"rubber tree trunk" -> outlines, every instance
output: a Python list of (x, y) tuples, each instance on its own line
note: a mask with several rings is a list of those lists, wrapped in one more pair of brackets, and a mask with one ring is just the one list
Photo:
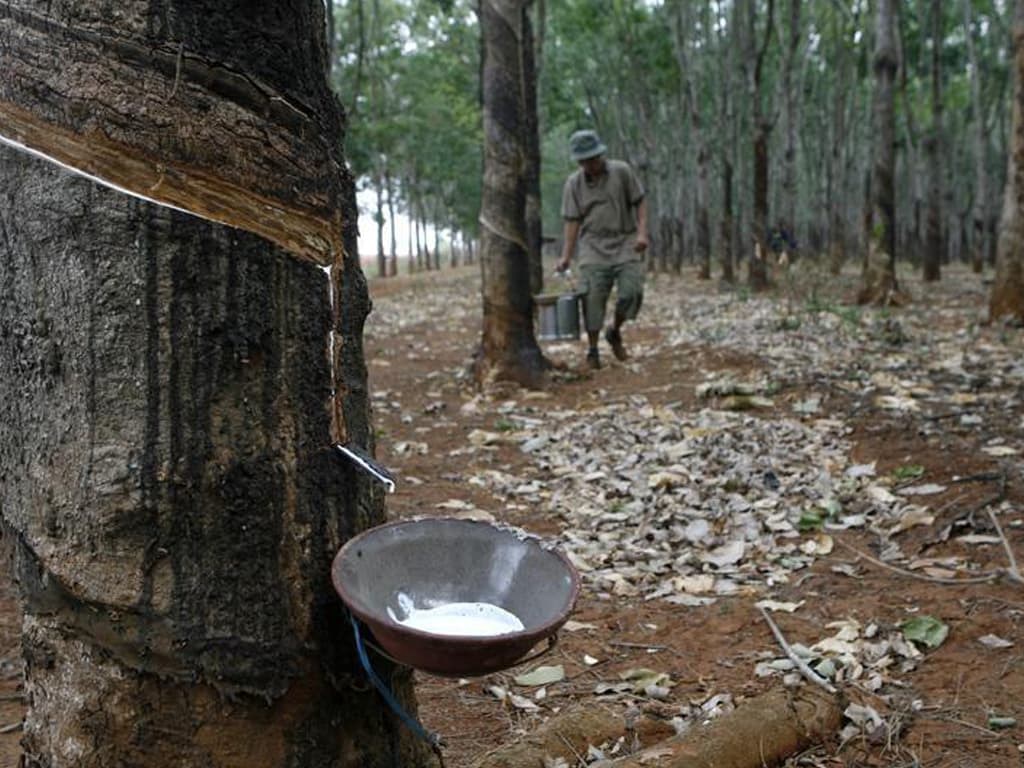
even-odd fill
[(996, 273), (990, 298), (990, 314), (993, 319), (1007, 318), (1024, 323), (1024, 203), (1020, 196), (1024, 186), (1024, 0), (1016, 0), (1013, 31), (1014, 47), (1014, 78), (1012, 128), (1008, 160), (1007, 180), (999, 232)]
[(876, 11), (875, 49), (873, 62), (875, 82), (873, 99), (874, 161), (871, 179), (872, 204), (871, 225), (863, 286), (858, 298), (861, 303), (889, 304), (895, 300), (898, 288), (895, 270), (896, 230), (894, 198), (895, 134), (893, 87), (898, 64), (894, 25), (893, 0), (878, 0)]
[(484, 145), (484, 163), (482, 188), (480, 265), (482, 274), (483, 316), (482, 340), (476, 368), (477, 380), (512, 380), (529, 387), (541, 386), (546, 363), (534, 336), (526, 205), (530, 178), (526, 170), (531, 152), (524, 142), (526, 114), (524, 99), (536, 90), (524, 80), (532, 75), (532, 66), (524, 66), (523, 57), (533, 48), (522, 41), (530, 39), (529, 0), (481, 0), (479, 13), (483, 48), (482, 81)]
[(774, 14), (774, 0), (767, 0), (764, 36), (761, 44), (757, 46), (756, 17), (756, 4), (751, 3), (747, 9), (748, 29), (748, 55), (749, 79), (749, 91), (753, 107), (752, 117), (753, 139), (752, 143), (753, 157), (753, 240), (758, 247), (749, 262), (748, 283), (752, 290), (762, 290), (768, 286), (767, 260), (769, 252), (767, 241), (768, 219), (769, 145), (773, 122), (764, 105), (763, 75), (766, 54), (773, 36)]
[(734, 168), (733, 159), (738, 156), (738, 132), (739, 120), (735, 100), (737, 72), (735, 37), (740, 26), (738, 5), (734, 5), (732, 11), (732, 23), (727, 24), (724, 12), (719, 5), (717, 24), (719, 35), (717, 42), (724, 51), (724, 80), (727, 85), (720, 101), (721, 109), (719, 120), (732, 132), (729, 140), (717, 143), (722, 171), (722, 217), (719, 228), (721, 276), (725, 283), (731, 284), (735, 283), (735, 243), (734, 232), (736, 224), (733, 207), (734, 185)]
[(388, 259), (385, 251), (384, 238), (384, 188), (382, 175), (378, 173), (374, 177), (375, 205), (375, 221), (377, 248), (377, 276), (383, 278), (388, 276)]
[(696, 26), (692, 6), (688, 3), (676, 3), (674, 7), (673, 36), (677, 65), (682, 81), (684, 104), (689, 116), (693, 141), (696, 146), (696, 171), (695, 206), (698, 277), (703, 280), (711, 279), (711, 233), (708, 209), (709, 203), (709, 167), (711, 160), (711, 153), (704, 130), (697, 80), (699, 73), (692, 68), (688, 50), (692, 43), (688, 36)]
[(931, 66), (931, 94), (932, 124), (925, 146), (925, 153), (928, 158), (929, 183), (925, 251), (923, 263), (923, 279), (927, 282), (938, 281), (941, 277), (941, 266), (945, 249), (943, 233), (943, 204), (945, 159), (943, 136), (943, 110), (941, 61), (940, 57), (943, 37), (943, 14), (940, 0), (932, 0), (930, 13), (932, 45)]
[(800, 121), (801, 102), (800, 97), (802, 78), (798, 78), (798, 82), (794, 84), (794, 74), (798, 60), (800, 44), (803, 36), (801, 16), (802, 8), (802, 0), (789, 0), (788, 7), (787, 41), (782, 70), (782, 92), (784, 128), (784, 146), (782, 162), (781, 201), (780, 221), (783, 228), (796, 238), (797, 184), (797, 134)]
[[(531, 23), (524, 23), (520, 40), (522, 49), (523, 85), (523, 144), (525, 152), (526, 196), (526, 234), (528, 250), (531, 295), (540, 294), (543, 288), (544, 270), (542, 254), (543, 236), (541, 182), (541, 150), (539, 113), (537, 101), (538, 57), (542, 52), (543, 34), (535, 42)], [(542, 31), (546, 20), (546, 9), (541, 1), (537, 7), (538, 21)]]
[(328, 266), (341, 250), (344, 164), (339, 144), (343, 118), (326, 83), (323, 3), (302, 0), (291, 4), (283, 33), (280, 4), (266, 0), (217, 4), (173, 0), (164, 3), (124, 2), (113, 15), (100, 0), (91, 0), (55, 6), (43, 0), (11, 0), (0, 7), (0, 135), (130, 191), (263, 236), (300, 257)]
[[(208, 220), (132, 197), (6, 147), (0, 147), (0, 495), (5, 534), (13, 543), (24, 614), (23, 631), (28, 707), (23, 743), (27, 768), (140, 766), (266, 767), (423, 765), (423, 754), (363, 679), (329, 575), (330, 557), (351, 534), (383, 519), (380, 494), (330, 447), (339, 440), (371, 448), (361, 328), (370, 304), (356, 254), (354, 189), (340, 153), (343, 118), (326, 87), (322, 3), (294, 3), (282, 28), (277, 3), (216, 6), (193, 3), (122, 3), (113, 17), (96, 3), (53, 6), (21, 1), (0, 8), (0, 70), (17, 75), (0, 79), (0, 134), (38, 150), (127, 189), (198, 211)], [(408, 679), (394, 680), (399, 697), (411, 704)], [(331, 265), (333, 289), (320, 266)]]
[(394, 206), (394, 183), (389, 168), (385, 164), (385, 188), (387, 196), (387, 203), (389, 230), (389, 276), (397, 276), (397, 253), (396, 222)]
[(723, 178), (722, 187), (723, 201), (722, 218), (720, 224), (720, 241), (722, 273), (722, 281), (731, 284), (735, 281), (735, 273), (733, 259), (733, 235), (734, 222), (732, 201), (733, 197), (733, 166), (726, 157), (723, 161)]
[[(325, 274), (258, 237), (137, 200), (4, 148), (2, 154), (4, 251), (0, 327), (0, 451), (4, 524), (17, 549), (17, 576), (24, 604), (23, 645), (29, 708), (23, 742), (27, 767), (73, 766), (392, 766), (395, 759), (413, 759), (400, 726), (365, 685), (348, 640), (350, 633), (328, 580), (330, 558), (345, 538), (382, 518), (378, 497), (331, 451), (330, 372), (326, 350), (332, 315)], [(358, 330), (368, 307), (364, 287), (345, 294), (347, 316), (337, 333), (344, 370), (339, 373), (349, 440), (366, 441), (368, 429)]]
[(972, 5), (971, 0), (963, 0), (964, 29), (970, 67), (970, 83), (972, 115), (972, 133), (975, 175), (975, 186), (971, 220), (971, 262), (973, 271), (979, 274), (983, 271), (986, 253), (989, 249), (989, 229), (987, 222), (989, 215), (988, 175), (987, 168), (988, 142), (985, 126), (978, 55), (975, 41)]
[(829, 218), (829, 268), (832, 275), (839, 275), (846, 258), (846, 217), (845, 210), (849, 176), (846, 159), (847, 132), (848, 128), (847, 114), (850, 86), (851, 64), (849, 52), (850, 34), (844, 18), (837, 14), (833, 17), (832, 28), (836, 46), (836, 86), (833, 93), (832, 114), (833, 127), (830, 154)]

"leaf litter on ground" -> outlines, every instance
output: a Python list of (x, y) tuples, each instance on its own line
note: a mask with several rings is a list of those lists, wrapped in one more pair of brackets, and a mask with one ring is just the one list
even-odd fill
[[(518, 446), (527, 461), (523, 471), (470, 470), (466, 481), (489, 491), (498, 503), (539, 507), (562, 523), (559, 541), (592, 593), (612, 599), (661, 600), (681, 605), (702, 605), (728, 595), (753, 595), (775, 610), (789, 610), (770, 595), (833, 550), (831, 534), (854, 528), (872, 532), (883, 546), (878, 561), (949, 577), (977, 570), (964, 554), (931, 563), (902, 553), (898, 537), (914, 527), (933, 526), (953, 476), (932, 475), (922, 465), (906, 464), (883, 476), (873, 463), (856, 463), (851, 456), (851, 413), (873, 412), (882, 419), (913, 419), (924, 438), (952, 433), (974, 442), (980, 460), (992, 463), (1017, 457), (1022, 443), (987, 436), (1006, 413), (1019, 412), (1024, 391), (1024, 364), (1018, 348), (982, 334), (961, 309), (935, 303), (894, 318), (872, 309), (847, 317), (836, 311), (803, 310), (798, 325), (779, 323), (780, 302), (760, 297), (740, 301), (735, 293), (674, 293), (652, 290), (644, 316), (663, 331), (656, 340), (636, 345), (630, 370), (643, 371), (646, 360), (677, 348), (712, 347), (762, 359), (765, 369), (736, 376), (709, 371), (694, 391), (699, 408), (654, 403), (643, 393), (613, 397), (597, 388), (593, 407), (575, 411), (523, 393), (498, 401), (486, 392), (466, 399), (462, 414), (501, 414), (502, 429), (481, 428), (458, 453), (462, 458), (503, 446)], [(809, 646), (793, 646), (818, 673), (836, 682), (851, 681), (874, 693), (916, 667), (925, 657), (914, 643), (933, 648), (945, 638), (945, 624), (922, 626), (914, 618), (901, 627), (841, 622), (834, 633)], [(383, 324), (408, 328), (436, 319), (436, 295), (431, 301), (383, 309)], [(792, 661), (772, 649), (756, 664), (757, 675), (781, 675), (790, 685), (800, 682)], [(475, 297), (455, 291), (440, 298), (447, 327), (464, 323)], [(849, 724), (858, 729), (877, 727), (877, 711), (847, 712)], [(429, 426), (450, 424), (446, 409), (439, 407), (413, 417)], [(386, 391), (374, 394), (375, 408), (401, 410), (400, 394)], [(958, 537), (965, 543), (995, 544), (987, 528)], [(833, 561), (831, 571), (858, 579), (858, 565)], [(978, 641), (992, 650), (1007, 647), (1000, 637), (986, 636)], [(407, 450), (422, 454), (426, 448), (410, 440)], [(796, 392), (787, 409), (778, 394)], [(576, 354), (574, 345), (558, 345), (563, 354)], [(462, 371), (446, 371), (453, 379), (465, 378)]]

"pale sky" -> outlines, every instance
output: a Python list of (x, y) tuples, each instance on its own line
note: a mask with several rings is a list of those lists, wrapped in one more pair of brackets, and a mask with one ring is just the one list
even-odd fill
[[(373, 216), (376, 206), (376, 198), (372, 190), (364, 190), (357, 193), (357, 201), (360, 213), (358, 222), (359, 230), (359, 252), (361, 261), (371, 260), (377, 256), (377, 229)], [(407, 257), (410, 227), (410, 220), (403, 213), (396, 211), (395, 224), (396, 247), (399, 258)], [(387, 210), (385, 206), (384, 212), (385, 218), (383, 235), (385, 254), (390, 252), (390, 224), (387, 218)], [(428, 244), (433, 251), (433, 228), (428, 225)], [(442, 243), (446, 241), (445, 233), (441, 232)]]

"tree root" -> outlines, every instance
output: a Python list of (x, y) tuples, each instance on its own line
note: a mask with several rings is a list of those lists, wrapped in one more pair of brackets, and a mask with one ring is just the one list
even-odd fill
[(823, 740), (839, 727), (845, 705), (842, 695), (832, 695), (814, 687), (773, 690), (744, 702), (737, 709), (710, 722), (690, 729), (682, 735), (665, 741), (626, 757), (597, 764), (605, 768), (638, 768), (655, 765), (661, 768), (761, 768), (781, 764), (786, 758)]
[(488, 753), (474, 764), (474, 768), (536, 768), (544, 764), (545, 758), (563, 758), (572, 765), (578, 763), (578, 755), (586, 753), (589, 744), (598, 745), (625, 735), (628, 741), (637, 741), (635, 749), (651, 745), (674, 734), (674, 729), (670, 724), (647, 717), (637, 717), (635, 723), (627, 721), (621, 712), (599, 705), (574, 705), (540, 726), (536, 731), (512, 744), (502, 746)]
[(788, 757), (824, 740), (839, 727), (846, 702), (841, 694), (832, 695), (813, 686), (795, 689), (777, 689), (747, 700), (732, 712), (690, 729), (680, 736), (665, 737), (673, 731), (668, 725), (644, 718), (631, 730), (622, 715), (598, 706), (577, 706), (545, 723), (536, 732), (514, 744), (495, 749), (476, 762), (473, 768), (535, 768), (559, 757), (574, 765), (587, 750), (588, 744), (599, 745), (626, 735), (626, 747), (633, 752), (624, 757), (592, 764), (591, 768), (761, 768), (780, 764)]

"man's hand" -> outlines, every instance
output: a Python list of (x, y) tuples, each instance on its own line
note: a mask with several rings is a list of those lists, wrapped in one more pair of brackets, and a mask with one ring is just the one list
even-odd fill
[(635, 251), (641, 253), (647, 250), (649, 244), (646, 235), (641, 234), (637, 236), (634, 248)]
[(562, 273), (568, 270), (570, 265), (571, 258), (563, 256), (556, 264), (555, 269), (555, 273)]

